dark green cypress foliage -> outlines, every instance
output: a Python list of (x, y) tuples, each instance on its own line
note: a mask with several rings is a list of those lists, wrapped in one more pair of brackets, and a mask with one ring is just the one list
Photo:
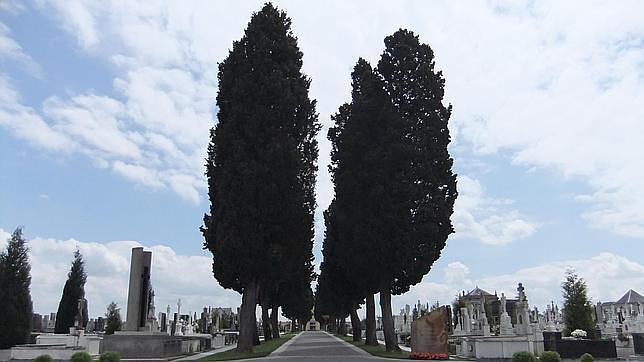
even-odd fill
[(241, 327), (238, 351), (252, 350), (252, 331), (255, 320), (255, 307), (259, 296), (272, 295), (285, 274), (297, 266), (306, 263), (311, 254), (315, 200), (314, 190), (318, 147), (315, 137), (319, 129), (314, 101), (308, 98), (309, 79), (301, 73), (302, 55), (291, 32), (291, 20), (271, 4), (266, 4), (261, 11), (253, 15), (242, 38), (235, 42), (227, 58), (219, 65), (218, 123), (212, 131), (206, 167), (209, 186), (210, 213), (205, 215), (202, 230), (205, 240), (204, 246), (213, 253), (213, 274), (222, 286), (242, 293)]
[(84, 261), (79, 250), (74, 251), (74, 259), (72, 262), (71, 268), (68, 274), (68, 278), (64, 286), (56, 317), (55, 333), (60, 334), (65, 334), (69, 333), (69, 328), (74, 326), (74, 319), (78, 312), (78, 300), (85, 297), (84, 288), (87, 277), (84, 267)]
[(17, 227), (8, 241), (7, 249), (0, 254), (0, 349), (5, 349), (20, 344), (28, 343), (31, 329), (32, 315), (32, 302), (30, 294), (30, 287), (31, 279), (30, 272), (29, 251), (22, 233), (22, 228)]
[(329, 131), (329, 138), (333, 142), (332, 167), (336, 192), (338, 230), (342, 252), (352, 269), (349, 275), (356, 275), (369, 293), (379, 292), (387, 350), (398, 349), (394, 334), (391, 307), (391, 294), (405, 293), (410, 286), (420, 282), (438, 257), (453, 229), (450, 219), (456, 197), (456, 176), (452, 171), (453, 160), (446, 149), (450, 141), (448, 122), (452, 108), (443, 106), (444, 82), (441, 72), (436, 72), (433, 51), (410, 31), (401, 30), (385, 39), (385, 50), (375, 72), (364, 60), (359, 60), (353, 72), (352, 104), (341, 107), (335, 118), (336, 126)]
[(451, 106), (445, 107), (443, 103), (445, 81), (440, 71), (436, 71), (433, 50), (426, 44), (422, 44), (413, 32), (401, 29), (385, 39), (386, 48), (378, 65), (378, 69), (397, 114), (405, 125), (406, 146), (411, 147), (411, 158), (407, 160), (410, 164), (409, 175), (404, 186), (409, 189), (410, 212), (406, 221), (410, 226), (409, 238), (404, 239), (405, 243), (398, 243), (390, 245), (397, 250), (397, 266), (391, 287), (393, 293), (398, 294), (405, 292), (413, 285), (421, 281), (423, 276), (428, 273), (434, 261), (439, 257), (448, 236), (454, 231), (450, 219), (457, 194), (456, 185), (456, 176), (452, 171), (453, 160), (449, 154), (448, 147), (451, 140), (448, 127), (448, 122), (451, 115)]
[[(394, 229), (387, 218), (405, 214), (405, 210), (400, 211), (397, 182), (404, 174), (401, 170), (405, 163), (401, 161), (403, 129), (379, 77), (365, 60), (359, 59), (352, 74), (352, 103), (341, 106), (337, 114), (333, 116), (335, 127), (331, 128), (328, 135), (333, 144), (331, 169), (336, 191), (334, 218), (336, 246), (333, 253), (335, 261), (328, 260), (336, 265), (342, 266), (346, 275), (354, 280), (353, 284), (360, 300), (365, 297), (373, 301), (373, 294), (379, 291), (383, 276), (389, 262), (379, 249), (383, 243), (388, 242)], [(367, 324), (367, 343), (375, 344), (375, 320)], [(325, 291), (321, 288), (321, 297)]]
[(401, 29), (385, 39), (385, 49), (377, 67), (392, 105), (404, 128), (404, 135), (398, 162), (407, 165), (399, 170), (402, 174), (390, 200), (394, 205), (385, 221), (394, 232), (387, 235), (387, 240), (379, 249), (384, 257), (389, 260), (387, 269), (381, 276), (380, 300), (387, 350), (397, 349), (391, 311), (391, 294), (400, 294), (406, 292), (410, 286), (420, 282), (440, 255), (453, 228), (450, 220), (457, 195), (456, 176), (452, 171), (453, 160), (447, 151), (450, 140), (448, 125), (452, 106), (444, 107), (443, 102), (445, 82), (441, 72), (435, 70), (434, 54), (429, 45), (420, 43), (418, 37), (410, 31)]

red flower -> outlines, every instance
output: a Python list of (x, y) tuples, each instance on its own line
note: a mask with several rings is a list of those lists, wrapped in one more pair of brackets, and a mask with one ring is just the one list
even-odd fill
[(410, 355), (410, 359), (423, 360), (446, 360), (450, 358), (447, 354), (441, 353), (418, 352), (412, 352)]

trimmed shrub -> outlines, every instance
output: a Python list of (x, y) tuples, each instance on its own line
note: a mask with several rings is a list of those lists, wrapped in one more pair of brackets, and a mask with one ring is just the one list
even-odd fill
[(70, 362), (92, 362), (92, 359), (90, 355), (86, 352), (77, 352), (71, 355)]
[(121, 358), (120, 359), (120, 354), (116, 352), (105, 352), (101, 354), (99, 358), (99, 362), (120, 362)]
[(512, 358), (512, 362), (537, 362), (536, 358), (533, 353), (525, 351), (521, 351), (523, 352), (518, 352), (514, 353)]
[(540, 358), (540, 362), (561, 362), (561, 358), (558, 352), (554, 351), (545, 351), (541, 353)]
[(580, 358), (580, 362), (592, 362), (594, 361), (594, 357), (590, 354), (588, 353), (584, 353)]
[(46, 354), (45, 355), (41, 355), (35, 358), (34, 361), (37, 362), (53, 362), (53, 360), (51, 356)]

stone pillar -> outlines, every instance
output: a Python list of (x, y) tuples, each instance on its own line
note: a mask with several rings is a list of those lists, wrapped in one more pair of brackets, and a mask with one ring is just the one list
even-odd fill
[(132, 248), (130, 275), (128, 294), (127, 313), (124, 331), (135, 331), (144, 330), (147, 321), (148, 311), (150, 281), (151, 259), (152, 253), (149, 251), (143, 251), (142, 247)]

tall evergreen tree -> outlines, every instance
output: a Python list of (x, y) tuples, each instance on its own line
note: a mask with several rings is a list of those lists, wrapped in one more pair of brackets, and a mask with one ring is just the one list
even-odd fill
[(378, 270), (384, 265), (378, 261), (380, 255), (376, 245), (377, 239), (381, 237), (383, 224), (380, 216), (383, 202), (388, 199), (386, 185), (395, 174), (386, 169), (391, 162), (389, 155), (397, 148), (392, 146), (392, 139), (399, 139), (403, 128), (394, 126), (397, 121), (389, 100), (376, 73), (365, 59), (359, 59), (352, 74), (352, 103), (343, 105), (333, 117), (335, 126), (329, 130), (328, 136), (333, 146), (331, 154), (332, 163), (330, 167), (335, 185), (335, 232), (337, 265), (342, 265), (347, 276), (355, 281), (356, 291), (366, 298), (366, 344), (377, 345), (375, 330), (375, 308), (372, 295), (379, 290), (380, 283)]
[(74, 253), (74, 258), (72, 262), (71, 268), (68, 274), (68, 278), (64, 286), (56, 317), (55, 333), (60, 334), (65, 334), (69, 333), (69, 328), (74, 326), (74, 322), (75, 318), (78, 313), (78, 303), (79, 299), (83, 299), (85, 295), (84, 291), (87, 275), (84, 269), (84, 260), (78, 248)]
[(321, 272), (318, 282), (318, 292), (316, 310), (319, 314), (328, 315), (335, 319), (343, 319), (351, 315), (351, 323), (354, 331), (353, 336), (354, 341), (361, 341), (361, 325), (356, 310), (362, 302), (365, 289), (362, 288), (358, 280), (347, 274), (348, 268), (343, 264), (346, 259), (342, 254), (342, 246), (339, 239), (335, 209), (335, 201), (333, 201), (324, 213), (325, 227), (325, 237), (322, 250), (323, 260), (320, 268)]
[[(342, 106), (334, 118), (336, 125), (329, 132), (329, 138), (333, 142), (332, 169), (336, 191), (338, 231), (343, 256), (352, 258), (349, 275), (358, 276), (361, 285), (371, 293), (379, 292), (386, 346), (388, 350), (397, 350), (391, 307), (391, 295), (404, 293), (427, 273), (445, 245), (446, 239), (454, 231), (450, 220), (456, 195), (456, 177), (452, 172), (452, 160), (447, 149), (450, 139), (447, 125), (452, 109), (442, 104), (444, 82), (441, 72), (435, 72), (433, 52), (428, 45), (420, 43), (417, 36), (407, 30), (400, 30), (385, 39), (385, 50), (375, 71), (365, 60), (359, 60), (352, 75), (352, 104)], [(367, 304), (368, 315), (372, 308)]]
[(291, 19), (269, 3), (253, 15), (241, 40), (235, 42), (227, 57), (219, 66), (218, 123), (212, 131), (206, 167), (209, 186), (210, 213), (205, 215), (202, 230), (205, 240), (204, 246), (213, 253), (213, 274), (223, 287), (235, 290), (242, 294), (240, 333), (237, 350), (241, 352), (251, 351), (255, 328), (255, 307), (260, 296), (268, 298), (276, 293), (275, 287), (293, 267), (311, 255), (315, 201), (314, 189), (318, 148), (315, 136), (319, 129), (314, 101), (308, 98), (309, 79), (301, 73), (302, 56), (291, 30)]
[(0, 254), (0, 349), (5, 349), (20, 344), (28, 343), (31, 329), (32, 315), (32, 302), (30, 294), (30, 287), (31, 279), (30, 272), (29, 251), (22, 233), (22, 228), (17, 227), (8, 241), (7, 249)]
[(115, 331), (120, 331), (122, 326), (122, 321), (120, 313), (120, 310), (115, 302), (111, 302), (107, 307), (107, 311), (105, 315), (106, 317), (105, 334), (109, 335), (114, 334)]
[(436, 71), (433, 51), (429, 45), (421, 43), (413, 32), (402, 29), (385, 38), (385, 49), (378, 64), (378, 70), (396, 115), (402, 123), (403, 139), (394, 143), (400, 149), (392, 151), (393, 174), (399, 177), (385, 201), (388, 205), (382, 221), (385, 225), (385, 231), (376, 248), (382, 254), (376, 260), (386, 266), (380, 269), (380, 302), (383, 319), (383, 328), (387, 350), (398, 349), (395, 336), (391, 308), (391, 294), (400, 294), (406, 292), (410, 286), (419, 283), (439, 257), (448, 237), (454, 230), (450, 220), (457, 195), (456, 176), (452, 171), (453, 160), (447, 150), (451, 140), (447, 123), (451, 115), (451, 105), (446, 107), (443, 103), (445, 81), (440, 71)]
[(565, 327), (564, 334), (567, 336), (576, 329), (580, 329), (585, 331), (590, 335), (594, 335), (595, 323), (593, 319), (593, 309), (590, 301), (587, 295), (587, 286), (585, 280), (581, 278), (572, 270), (568, 270), (566, 274), (566, 279), (562, 284), (562, 289), (564, 301), (564, 309), (563, 307)]

